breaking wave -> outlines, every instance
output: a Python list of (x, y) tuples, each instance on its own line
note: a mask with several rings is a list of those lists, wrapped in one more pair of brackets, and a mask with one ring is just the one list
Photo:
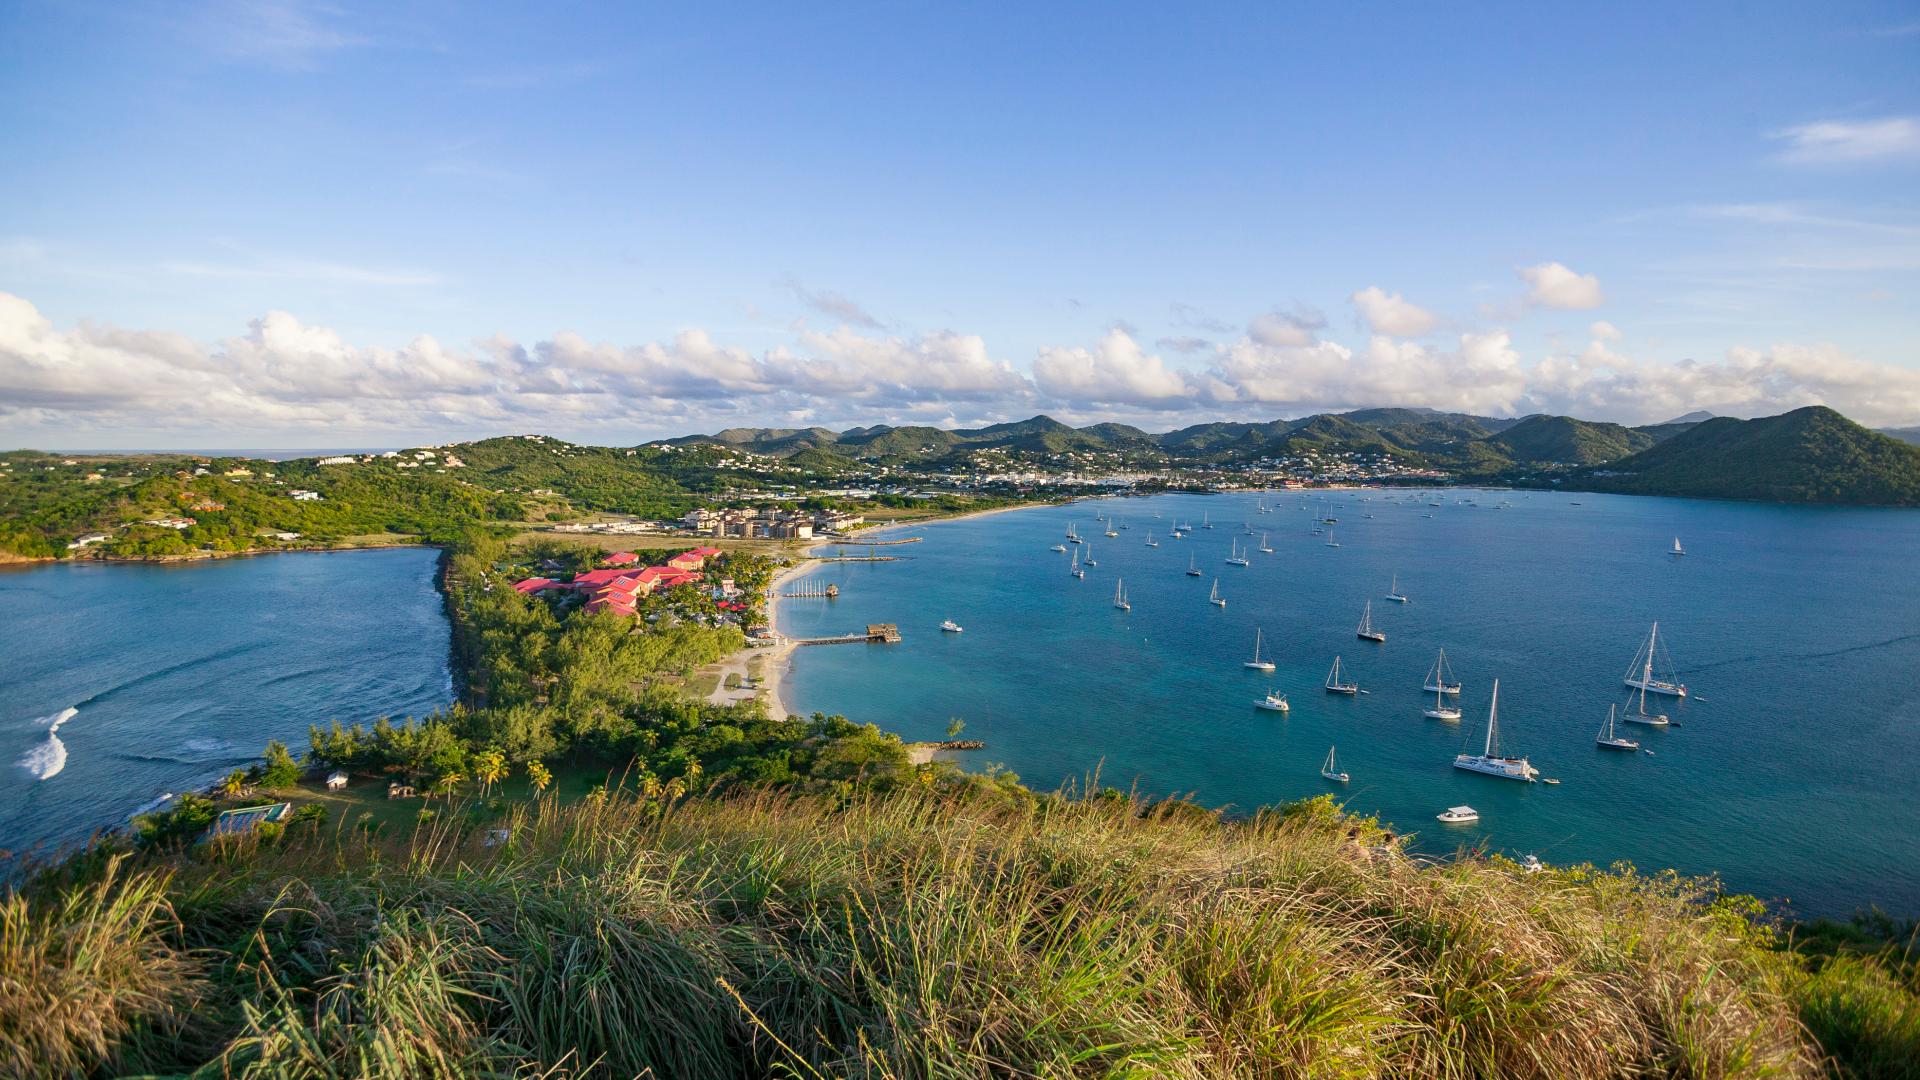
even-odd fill
[(19, 759), (18, 764), (38, 780), (46, 780), (56, 775), (64, 769), (67, 758), (67, 751), (64, 743), (58, 736), (58, 729), (78, 712), (78, 707), (69, 707), (58, 713), (37, 718), (34, 723), (48, 726), (47, 739), (31, 749)]

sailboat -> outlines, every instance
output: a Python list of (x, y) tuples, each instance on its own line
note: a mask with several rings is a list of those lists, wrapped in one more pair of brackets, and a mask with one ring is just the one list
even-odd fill
[(1262, 632), (1261, 628), (1256, 628), (1256, 641), (1252, 659), (1243, 663), (1243, 667), (1264, 672), (1271, 672), (1275, 670), (1275, 664), (1261, 659), (1260, 653), (1262, 641)]
[(1216, 577), (1213, 583), (1209, 598), (1209, 603), (1219, 607), (1223, 608), (1227, 605), (1227, 601), (1218, 595), (1218, 581)]
[[(1628, 713), (1622, 718), (1627, 722), (1659, 727), (1670, 725), (1671, 721), (1665, 714), (1650, 713), (1647, 708), (1647, 691), (1644, 687), (1639, 689), (1636, 711)], [(1628, 696), (1628, 703), (1634, 703), (1636, 695), (1630, 692)]]
[(1150, 547), (1155, 547), (1159, 546), (1158, 541), (1153, 538), (1151, 532), (1149, 532), (1146, 539), (1145, 546)]
[(1261, 543), (1259, 549), (1262, 553), (1274, 553), (1275, 549), (1270, 546), (1268, 538), (1268, 534), (1263, 532), (1261, 535)]
[(1595, 740), (1597, 745), (1603, 748), (1632, 751), (1639, 750), (1639, 743), (1616, 735), (1615, 732), (1616, 706), (1610, 705), (1608, 718)]
[(1203, 510), (1203, 518), (1202, 529), (1213, 529), (1214, 527), (1208, 519), (1208, 513)]
[(1447, 722), (1458, 722), (1462, 716), (1461, 710), (1456, 706), (1447, 704), (1443, 692), (1436, 690), (1434, 706), (1423, 709), (1423, 716), (1427, 718)]
[(1284, 713), (1290, 711), (1290, 707), (1285, 696), (1269, 690), (1265, 697), (1254, 702), (1254, 706), (1259, 709)]
[(1124, 589), (1123, 579), (1116, 579), (1116, 588), (1113, 605), (1117, 609), (1130, 612), (1131, 606)]
[(1108, 527), (1105, 531), (1104, 535), (1110, 538), (1114, 538), (1118, 536), (1118, 532), (1115, 527), (1115, 523), (1113, 519), (1109, 518), (1107, 523)]
[(1086, 557), (1082, 562), (1083, 565), (1089, 567), (1096, 567), (1098, 564), (1094, 558), (1090, 544), (1086, 548)]
[(1662, 672), (1670, 676), (1675, 673), (1670, 657), (1663, 652), (1657, 637), (1658, 625), (1655, 621), (1646, 642), (1636, 654), (1632, 663), (1623, 678), (1625, 685), (1645, 692), (1680, 698), (1687, 697), (1686, 687), (1671, 678), (1656, 678), (1654, 668), (1657, 659), (1663, 660)]
[(1236, 540), (1232, 544), (1230, 556), (1225, 561), (1227, 564), (1245, 567), (1251, 564), (1248, 558), (1239, 551)]
[(1497, 755), (1497, 717), (1498, 679), (1493, 684), (1485, 746), (1481, 755), (1457, 754), (1453, 764), (1455, 768), (1472, 771), (1503, 778), (1534, 782), (1539, 772), (1525, 759)]
[(1341, 658), (1336, 656), (1325, 683), (1326, 692), (1349, 695), (1358, 695), (1358, 686), (1354, 683), (1344, 683), (1340, 682), (1341, 668)]
[(1338, 770), (1335, 759), (1335, 748), (1330, 746), (1329, 754), (1321, 770), (1321, 774), (1324, 778), (1332, 781), (1344, 783), (1349, 781), (1350, 777), (1346, 772)]
[(1461, 683), (1451, 678), (1452, 674), (1444, 654), (1444, 649), (1441, 649), (1435, 663), (1427, 675), (1423, 687), (1423, 691), (1453, 695), (1459, 695), (1461, 688)]
[(1341, 546), (1334, 536), (1331, 530), (1327, 530), (1326, 539), (1323, 543), (1327, 547), (1337, 548)]
[(1683, 556), (1687, 554), (1681, 543), (1680, 539), (1676, 535), (1673, 539), (1672, 547), (1669, 553), (1673, 556)]
[(1190, 555), (1190, 565), (1186, 575), (1191, 576), (1198, 577), (1202, 576), (1202, 572), (1198, 570), (1194, 560), (1194, 556)]
[(1363, 616), (1356, 630), (1356, 636), (1361, 639), (1380, 643), (1384, 643), (1386, 639), (1384, 632), (1378, 630), (1371, 625), (1370, 608), (1370, 601), (1368, 601), (1363, 610)]
[(1075, 577), (1083, 580), (1085, 576), (1085, 571), (1080, 566), (1079, 554), (1077, 551), (1073, 553), (1073, 557), (1070, 567), (1070, 574)]
[(1397, 573), (1395, 573), (1392, 578), (1389, 592), (1386, 596), (1387, 599), (1404, 604), (1410, 602), (1410, 598), (1399, 591), (1397, 585)]

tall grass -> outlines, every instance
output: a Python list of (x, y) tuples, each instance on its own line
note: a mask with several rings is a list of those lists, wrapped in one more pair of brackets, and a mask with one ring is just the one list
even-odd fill
[(1743, 1077), (1819, 1075), (1826, 1055), (1799, 1018), (1805, 977), (1712, 906), (1702, 887), (1676, 878), (1579, 871), (1533, 873), (1500, 860), (1420, 866), (1372, 828), (1319, 810), (1229, 823), (1182, 805), (1152, 807), (1127, 799), (1000, 798), (911, 792), (838, 802), (764, 794), (666, 804), (618, 795), (563, 808), (550, 802), (516, 820), (512, 842), (492, 849), (444, 823), (406, 839), (348, 835), (178, 858), (175, 864), (6, 901), (0, 1063), (23, 1075), (80, 1075), (138, 1069), (281, 1077), (532, 1075), (695, 1077)]

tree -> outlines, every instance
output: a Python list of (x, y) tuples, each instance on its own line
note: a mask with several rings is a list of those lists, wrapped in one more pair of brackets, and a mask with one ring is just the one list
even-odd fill
[(505, 777), (509, 771), (505, 756), (501, 751), (495, 748), (490, 748), (477, 756), (474, 760), (475, 778), (480, 782), (483, 796), (489, 791), (492, 785)]
[(433, 785), (433, 790), (443, 796), (450, 797), (457, 792), (460, 784), (465, 780), (465, 776), (457, 771), (451, 771), (440, 776)]
[(239, 798), (245, 793), (249, 785), (246, 771), (242, 769), (233, 769), (221, 782), (219, 788), (221, 794), (229, 798)]
[(265, 755), (265, 763), (260, 776), (261, 785), (271, 789), (281, 789), (291, 787), (297, 784), (302, 771), (284, 743), (274, 739), (267, 744)]
[(549, 769), (542, 763), (538, 761), (532, 761), (527, 764), (526, 770), (536, 796), (541, 795), (551, 782), (553, 778)]

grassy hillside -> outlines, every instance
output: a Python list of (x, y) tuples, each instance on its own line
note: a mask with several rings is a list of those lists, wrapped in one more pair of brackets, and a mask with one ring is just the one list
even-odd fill
[(1422, 868), (1370, 823), (1341, 819), (1324, 799), (1234, 824), (1186, 806), (911, 790), (847, 801), (751, 794), (719, 799), (613, 794), (571, 806), (515, 804), (510, 843), (489, 847), (451, 811), (412, 838), (327, 829), (163, 858), (89, 861), (5, 904), (0, 936), (0, 1071), (22, 1076), (189, 1072), (241, 1076), (642, 1075), (658, 1077), (1790, 1077), (1819, 1075), (1825, 1053), (1799, 1017), (1815, 1007), (1856, 1066), (1917, 1049), (1896, 1008), (1911, 997), (1871, 998), (1868, 982), (1813, 978), (1741, 914), (1685, 880), (1578, 869), (1531, 874), (1501, 859)]
[(1920, 448), (1869, 430), (1824, 407), (1813, 406), (1777, 416), (1744, 421), (1723, 417), (1704, 421), (1693, 428), (1584, 477), (1582, 482), (1598, 489), (1631, 493), (1754, 499), (1776, 501), (1920, 506)]

